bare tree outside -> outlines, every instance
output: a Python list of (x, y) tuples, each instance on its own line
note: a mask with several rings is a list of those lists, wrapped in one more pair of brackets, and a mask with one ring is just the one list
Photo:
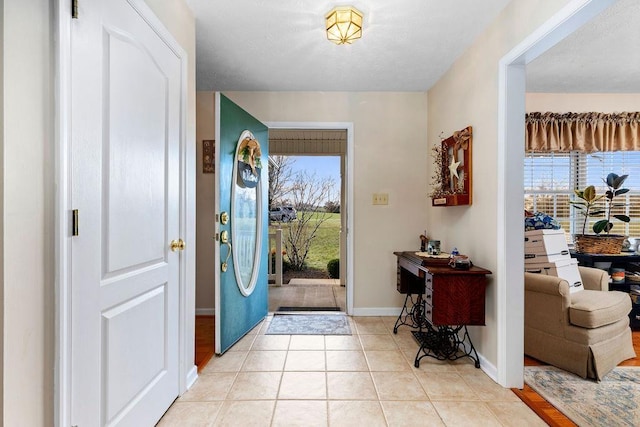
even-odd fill
[(287, 195), (291, 192), (291, 183), (293, 180), (293, 171), (292, 167), (295, 162), (294, 158), (286, 156), (269, 156), (269, 168), (268, 172), (269, 180), (268, 205), (270, 209), (275, 204), (283, 204)]
[(335, 193), (336, 185), (333, 178), (319, 178), (316, 174), (303, 171), (296, 171), (294, 167), (297, 158), (288, 156), (270, 156), (269, 161), (269, 209), (274, 211), (279, 208), (289, 206), (295, 207), (296, 217), (292, 220), (283, 217), (278, 218), (277, 213), (270, 217), (270, 222), (287, 223), (279, 226), (283, 231), (283, 242), (286, 256), (290, 269), (294, 271), (306, 271), (308, 256), (313, 249), (318, 236), (322, 231), (321, 226), (335, 214), (340, 212), (340, 202), (335, 200)]
[(290, 223), (284, 234), (285, 246), (292, 269), (299, 271), (305, 269), (305, 263), (311, 244), (323, 222), (327, 220), (330, 214), (323, 208), (335, 184), (332, 179), (320, 179), (314, 174), (309, 174), (305, 172), (300, 172), (295, 175), (290, 188), (289, 196), (298, 213), (298, 220)]

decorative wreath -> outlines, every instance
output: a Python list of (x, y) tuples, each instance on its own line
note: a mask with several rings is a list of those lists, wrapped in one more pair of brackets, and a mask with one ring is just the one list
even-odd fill
[(240, 159), (241, 157), (242, 161), (250, 166), (253, 175), (258, 176), (259, 172), (256, 170), (262, 168), (261, 161), (261, 151), (259, 142), (255, 139), (247, 137), (242, 140), (239, 149)]

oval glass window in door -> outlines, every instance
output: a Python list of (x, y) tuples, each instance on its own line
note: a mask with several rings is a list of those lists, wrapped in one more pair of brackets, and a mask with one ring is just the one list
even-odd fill
[(232, 249), (234, 269), (237, 283), (240, 291), (244, 296), (249, 296), (253, 291), (255, 287), (260, 264), (262, 237), (262, 188), (260, 181), (262, 166), (260, 145), (251, 132), (245, 129), (241, 135), (237, 143), (233, 173), (233, 177), (231, 205), (231, 227), (233, 244)]

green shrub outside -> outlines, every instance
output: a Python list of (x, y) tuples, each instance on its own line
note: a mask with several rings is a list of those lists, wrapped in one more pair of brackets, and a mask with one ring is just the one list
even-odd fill
[(330, 278), (334, 278), (335, 279), (339, 278), (339, 274), (340, 268), (339, 263), (339, 259), (333, 259), (328, 262), (327, 266), (327, 270)]

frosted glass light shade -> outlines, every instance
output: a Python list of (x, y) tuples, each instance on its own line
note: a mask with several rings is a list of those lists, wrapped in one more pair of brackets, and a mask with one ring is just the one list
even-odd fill
[(333, 9), (325, 16), (326, 23), (327, 39), (339, 45), (342, 44), (350, 44), (355, 40), (361, 38), (362, 34), (363, 13), (351, 6), (340, 6)]

